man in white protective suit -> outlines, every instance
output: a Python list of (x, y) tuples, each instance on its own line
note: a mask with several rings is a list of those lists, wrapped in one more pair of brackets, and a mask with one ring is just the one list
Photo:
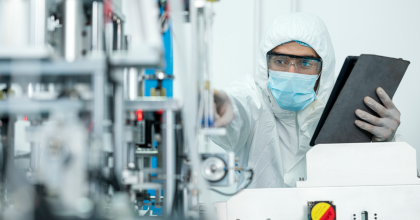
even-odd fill
[[(311, 149), (309, 143), (335, 83), (335, 56), (333, 46), (326, 26), (318, 16), (304, 13), (292, 13), (277, 18), (261, 40), (258, 61), (258, 71), (253, 78), (250, 74), (240, 78), (223, 90), (215, 91), (215, 103), (217, 111), (215, 126), (221, 127), (226, 126), (227, 132), (226, 136), (211, 137), (215, 143), (228, 151), (233, 151), (239, 159), (238, 166), (252, 168), (254, 173), (252, 181), (247, 188), (261, 188), (294, 187), (299, 178), (306, 178), (306, 153)], [(377, 93), (383, 104), (378, 103), (369, 97), (365, 97), (364, 102), (371, 108), (379, 114), (379, 118), (361, 110), (355, 110), (355, 115), (364, 120), (356, 120), (355, 124), (361, 128), (372, 133), (374, 137), (372, 141), (395, 141), (396, 137), (395, 133), (400, 123), (400, 113), (383, 89), (378, 88)], [(244, 187), (249, 182), (242, 172), (239, 177), (238, 189)]]

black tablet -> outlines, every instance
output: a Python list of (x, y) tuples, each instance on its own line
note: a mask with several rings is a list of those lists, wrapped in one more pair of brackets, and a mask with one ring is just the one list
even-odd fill
[(392, 99), (407, 69), (410, 62), (402, 59), (398, 59), (374, 55), (362, 55), (360, 56), (348, 56), (343, 65), (334, 87), (321, 117), (310, 142), (310, 147), (317, 144), (334, 143), (351, 143), (370, 142), (373, 135), (357, 127), (354, 122), (357, 119), (361, 120), (355, 114), (356, 109), (360, 109), (377, 116), (375, 112), (365, 105), (363, 101), (364, 97), (369, 96), (377, 101), (381, 103), (376, 93), (376, 89), (381, 86)]

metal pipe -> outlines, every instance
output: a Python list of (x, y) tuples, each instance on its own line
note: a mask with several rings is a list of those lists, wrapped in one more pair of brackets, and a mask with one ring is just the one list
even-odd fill
[(163, 170), (166, 175), (166, 179), (164, 181), (164, 216), (168, 218), (171, 216), (172, 209), (175, 192), (175, 169), (176, 165), (175, 160), (175, 154), (174, 121), (174, 114), (173, 110), (166, 110), (164, 114), (164, 123), (165, 127), (163, 131), (163, 148), (164, 146), (163, 155)]
[(214, 117), (213, 106), (214, 101), (213, 90), (213, 58), (213, 28), (213, 4), (214, 3), (210, 2), (208, 7), (206, 10), (208, 14), (207, 18), (208, 20), (207, 28), (208, 42), (208, 52), (207, 57), (208, 55), (208, 60), (207, 64), (208, 68), (209, 87), (208, 90), (210, 94), (209, 96), (208, 107), (209, 114), (210, 120), (213, 125), (214, 121)]
[(103, 4), (100, 2), (96, 2), (96, 1), (92, 3), (92, 51), (96, 52), (103, 51), (103, 39), (104, 23)]
[(35, 142), (31, 142), (30, 144), (31, 149), (30, 158), (30, 167), (32, 171), (37, 171), (39, 168), (39, 162), (40, 157), (39, 152), (39, 144)]
[[(195, 1), (189, 1), (189, 15), (191, 40), (189, 69), (187, 77), (188, 81), (186, 85), (197, 85), (197, 79), (198, 67), (197, 63), (198, 49), (198, 41), (197, 36), (198, 24), (197, 9), (195, 5)], [(197, 99), (198, 95), (197, 92), (197, 88), (192, 88), (187, 92), (183, 94), (185, 98), (185, 111), (186, 115), (182, 118), (186, 120), (186, 125), (185, 127), (186, 131), (185, 135), (186, 135), (185, 139), (189, 145), (187, 148), (190, 150), (195, 143), (196, 135), (196, 131), (195, 120), (197, 119), (197, 115), (196, 111), (197, 107)], [(193, 159), (196, 155), (192, 155)], [(193, 120), (187, 120), (191, 118)]]
[(104, 74), (103, 70), (99, 70), (92, 76), (94, 92), (94, 98), (95, 96), (94, 103), (93, 114), (94, 124), (93, 129), (94, 127), (94, 136), (99, 143), (102, 141), (103, 135), (103, 128), (104, 112), (106, 108), (104, 103), (105, 97), (105, 90), (104, 85), (105, 83)]
[(63, 19), (64, 25), (64, 57), (68, 62), (72, 62), (76, 59), (78, 55), (78, 51), (79, 47), (78, 46), (81, 41), (78, 38), (79, 34), (78, 19), (79, 21), (78, 11), (80, 8), (81, 1), (77, 0), (66, 0), (64, 6), (64, 21)]
[(122, 47), (122, 38), (123, 40), (122, 35), (123, 35), (122, 30), (122, 24), (121, 19), (118, 18), (116, 22), (117, 26), (116, 48), (116, 50), (120, 50), (124, 49)]
[(108, 56), (112, 55), (113, 49), (114, 33), (112, 20), (110, 20), (106, 22), (105, 27), (105, 45), (106, 53)]
[(139, 88), (138, 75), (139, 77), (138, 69), (136, 68), (124, 68), (124, 99), (129, 100), (134, 100), (138, 98), (139, 94)]
[(124, 156), (123, 149), (125, 145), (125, 141), (123, 133), (124, 129), (124, 101), (123, 86), (118, 83), (115, 85), (114, 102), (115, 107), (114, 118), (114, 136), (115, 134), (114, 141), (115, 141), (114, 148), (114, 153), (113, 157), (114, 165), (114, 173), (117, 178), (121, 183), (122, 176), (121, 176), (124, 166)]
[(128, 90), (129, 96), (128, 96), (130, 100), (134, 100), (138, 98), (138, 69), (136, 68), (130, 68), (128, 72), (128, 82), (127, 87), (128, 85)]
[(41, 47), (45, 46), (46, 24), (46, 0), (31, 0), (30, 3), (30, 23), (31, 21), (30, 30), (30, 43), (32, 46)]
[(136, 147), (135, 143), (126, 143), (127, 150), (126, 152), (127, 164), (123, 164), (126, 166), (130, 169), (132, 169), (136, 168), (136, 157), (135, 153)]

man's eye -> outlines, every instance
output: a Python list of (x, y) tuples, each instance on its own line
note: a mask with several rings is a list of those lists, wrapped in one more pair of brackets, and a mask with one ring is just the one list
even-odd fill
[(300, 64), (304, 67), (311, 67), (312, 66), (312, 62), (308, 61), (304, 61)]
[(303, 62), (302, 65), (308, 67), (310, 67), (312, 65), (308, 62)]
[(275, 63), (279, 65), (284, 65), (286, 62), (283, 60), (275, 60)]

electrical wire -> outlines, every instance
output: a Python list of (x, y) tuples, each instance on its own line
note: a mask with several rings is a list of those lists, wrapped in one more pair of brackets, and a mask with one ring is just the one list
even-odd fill
[(250, 170), (246, 170), (244, 171), (250, 172), (250, 177), (247, 179), (249, 180), (247, 184), (241, 189), (240, 189), (233, 193), (225, 193), (220, 191), (213, 188), (210, 188), (210, 190), (224, 196), (232, 196), (236, 194), (240, 191), (247, 188), (252, 182), (253, 177), (253, 173), (254, 174), (252, 169), (248, 169)]

